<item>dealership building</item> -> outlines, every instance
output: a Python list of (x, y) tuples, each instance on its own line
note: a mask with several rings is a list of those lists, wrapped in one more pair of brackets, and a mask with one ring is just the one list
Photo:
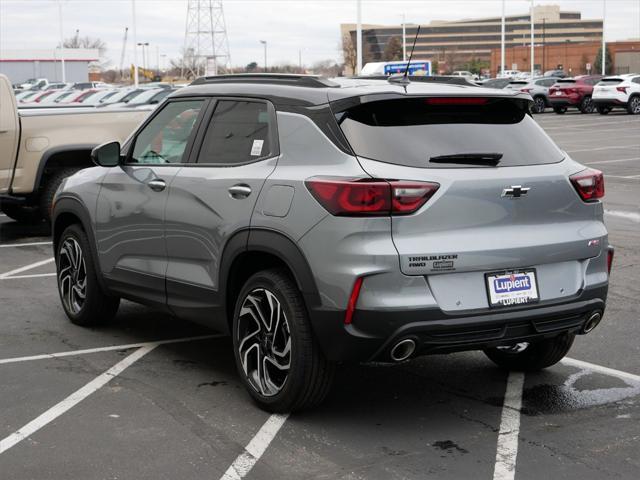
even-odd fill
[[(421, 25), (415, 48), (414, 58), (419, 59), (437, 61), (453, 69), (473, 59), (490, 62), (492, 50), (501, 46), (501, 16), (488, 18), (468, 19), (456, 21), (433, 21), (426, 25)], [(598, 42), (602, 40), (603, 24), (602, 19), (583, 19), (579, 11), (562, 11), (557, 5), (540, 5), (533, 8), (535, 44), (562, 45), (566, 43)], [(402, 25), (363, 25), (363, 62), (385, 61), (385, 49), (394, 36), (402, 42)], [(510, 15), (505, 18), (505, 34), (507, 47), (530, 45), (531, 16), (528, 12), (520, 15)], [(356, 45), (356, 24), (341, 24), (342, 40), (351, 38), (352, 45)], [(407, 53), (410, 49), (417, 31), (418, 24), (405, 24)]]
[(0, 49), (0, 73), (6, 75), (13, 84), (22, 83), (31, 78), (46, 78), (51, 82), (62, 81), (62, 60), (64, 56), (66, 82), (86, 82), (89, 78), (90, 64), (99, 60), (99, 53), (98, 49), (66, 48), (68, 49), (10, 50)]

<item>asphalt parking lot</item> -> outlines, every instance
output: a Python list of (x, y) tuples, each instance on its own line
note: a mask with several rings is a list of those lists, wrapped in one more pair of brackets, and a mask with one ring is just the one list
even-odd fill
[(509, 374), (497, 368), (479, 352), (427, 357), (397, 365), (359, 365), (340, 368), (331, 394), (319, 410), (287, 417), (267, 414), (253, 406), (236, 375), (230, 339), (124, 301), (115, 322), (107, 327), (86, 330), (69, 323), (58, 301), (50, 241), (43, 227), (24, 227), (0, 216), (0, 479), (86, 479), (321, 478), (326, 479), (519, 478), (638, 478), (640, 456), (640, 118), (614, 112), (606, 116), (545, 113), (535, 119), (574, 159), (605, 172), (607, 192), (605, 202), (606, 220), (616, 253), (605, 319), (594, 332), (577, 338), (568, 360), (539, 374)]

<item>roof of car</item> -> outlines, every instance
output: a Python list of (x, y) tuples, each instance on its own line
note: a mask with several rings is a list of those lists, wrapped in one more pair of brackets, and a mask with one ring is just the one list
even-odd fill
[(198, 79), (189, 86), (172, 93), (172, 98), (217, 95), (269, 99), (277, 106), (305, 106), (320, 105), (347, 98), (369, 95), (423, 95), (444, 96), (448, 95), (459, 96), (492, 96), (529, 98), (519, 92), (484, 88), (479, 86), (445, 83), (413, 81), (407, 85), (392, 83), (386, 80), (374, 80), (363, 78), (338, 78), (329, 80), (323, 77), (296, 75), (250, 74), (246, 75), (228, 75)]

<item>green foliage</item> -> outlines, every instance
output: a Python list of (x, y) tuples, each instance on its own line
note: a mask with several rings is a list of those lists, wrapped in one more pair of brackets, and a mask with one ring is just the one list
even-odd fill
[[(592, 73), (602, 73), (602, 47), (600, 47), (597, 53), (594, 63), (592, 67)], [(613, 64), (611, 54), (609, 48), (606, 48), (605, 59), (605, 74), (609, 75), (613, 73)]]

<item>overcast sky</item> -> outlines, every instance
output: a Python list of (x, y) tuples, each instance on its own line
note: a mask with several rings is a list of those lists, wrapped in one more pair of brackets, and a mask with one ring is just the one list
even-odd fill
[[(339, 61), (340, 23), (351, 23), (356, 21), (356, 0), (224, 0), (224, 10), (233, 65), (245, 65), (252, 61), (263, 62), (263, 48), (259, 41), (267, 40), (269, 64), (298, 63), (298, 50), (302, 50), (303, 63), (309, 65), (318, 60), (331, 59)], [(78, 28), (81, 36), (99, 37), (107, 43), (107, 55), (116, 65), (119, 61), (125, 27), (130, 27), (126, 64), (132, 61), (132, 17), (131, 0), (62, 0), (64, 37), (72, 37)], [(473, 17), (498, 16), (501, 12), (502, 0), (362, 0), (362, 19), (364, 23), (400, 24), (403, 12), (408, 23), (428, 23), (433, 20), (454, 20)], [(58, 0), (0, 0), (0, 55), (2, 49), (43, 48), (54, 48), (59, 39)], [(187, 6), (187, 0), (136, 0), (137, 22), (137, 41), (150, 43), (150, 66), (156, 66), (156, 49), (168, 58), (177, 58), (184, 41)], [(606, 38), (610, 41), (640, 37), (640, 0), (607, 0)], [(583, 19), (602, 18), (603, 0), (567, 0), (545, 1), (535, 0), (535, 4), (558, 4), (564, 10), (581, 10)], [(507, 14), (525, 13), (529, 6), (529, 0), (507, 0)]]

